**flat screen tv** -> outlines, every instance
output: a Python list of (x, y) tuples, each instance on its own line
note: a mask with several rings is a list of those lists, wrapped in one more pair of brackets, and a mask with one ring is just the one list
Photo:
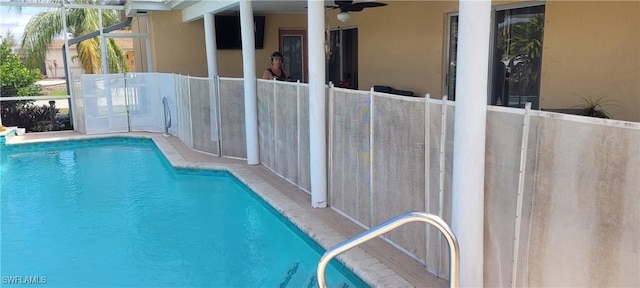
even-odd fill
[[(240, 17), (236, 15), (215, 15), (216, 41), (217, 49), (225, 50), (242, 49)], [(264, 40), (265, 16), (254, 16), (254, 25), (255, 49), (263, 49)]]

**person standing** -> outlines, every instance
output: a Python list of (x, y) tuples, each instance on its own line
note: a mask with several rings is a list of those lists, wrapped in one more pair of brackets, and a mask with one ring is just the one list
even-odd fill
[(276, 51), (271, 54), (270, 58), (271, 66), (264, 70), (262, 78), (269, 80), (273, 80), (286, 81), (290, 79), (287, 77), (286, 72), (282, 66), (283, 64), (283, 54), (278, 51)]

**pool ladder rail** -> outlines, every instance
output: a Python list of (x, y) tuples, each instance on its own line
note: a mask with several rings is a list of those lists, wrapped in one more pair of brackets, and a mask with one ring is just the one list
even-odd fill
[(336, 245), (326, 251), (318, 262), (317, 271), (317, 279), (319, 288), (326, 288), (325, 271), (327, 266), (331, 259), (344, 252), (361, 244), (377, 237), (383, 234), (410, 222), (424, 222), (436, 227), (446, 238), (450, 252), (449, 255), (449, 264), (450, 272), (449, 287), (455, 288), (459, 287), (459, 273), (460, 269), (458, 241), (450, 227), (438, 216), (421, 212), (408, 212), (387, 221), (377, 226), (354, 237)]
[(171, 126), (171, 115), (167, 98), (163, 96), (162, 100), (164, 116), (165, 123), (164, 124), (163, 136), (169, 136), (169, 132), (168, 130)]

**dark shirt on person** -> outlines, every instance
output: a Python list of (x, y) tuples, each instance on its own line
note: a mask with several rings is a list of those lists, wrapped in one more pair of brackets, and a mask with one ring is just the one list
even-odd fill
[(274, 80), (282, 81), (286, 81), (289, 79), (286, 76), (285, 72), (282, 69), (281, 71), (281, 75), (277, 75), (276, 72), (275, 74), (271, 68), (266, 69), (271, 73), (273, 79), (274, 78), (276, 79)]

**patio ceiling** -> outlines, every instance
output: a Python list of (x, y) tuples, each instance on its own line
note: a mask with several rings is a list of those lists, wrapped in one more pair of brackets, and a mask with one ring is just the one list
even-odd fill
[[(239, 12), (239, 0), (224, 1), (226, 0), (214, 1), (178, 0), (112, 0), (115, 1), (125, 1), (125, 9), (129, 16), (142, 12), (154, 11), (183, 10), (183, 20), (187, 21), (191, 21), (201, 17), (205, 13), (210, 13)], [(251, 2), (254, 13), (307, 13), (307, 0), (282, 0), (278, 1), (264, 0), (255, 0)], [(333, 0), (324, 0), (326, 6), (334, 6), (335, 4)], [(356, 0), (353, 2), (366, 2)]]
[(127, 0), (96, 0), (90, 3), (86, 1), (66, 0), (0, 0), (0, 6), (13, 7), (36, 7), (55, 8), (59, 7), (76, 8), (99, 8), (110, 9), (123, 10), (124, 5)]
[[(64, 6), (68, 7), (89, 8), (124, 9), (128, 16), (133, 16), (138, 13), (143, 13), (151, 11), (190, 10), (199, 10), (202, 14), (206, 13), (235, 12), (239, 11), (239, 0), (163, 0), (96, 0), (89, 3), (85, 1), (67, 0), (58, 1), (52, 0), (0, 0), (0, 6), (20, 6), (43, 7), (57, 7)], [(254, 13), (307, 13), (307, 0), (281, 0), (277, 1), (267, 0), (253, 0), (252, 5)], [(334, 0), (324, 0), (326, 6), (335, 6)], [(374, 2), (377, 0), (354, 0), (354, 2)], [(200, 9), (208, 7), (216, 10)], [(216, 7), (223, 7), (223, 10), (217, 10)]]

